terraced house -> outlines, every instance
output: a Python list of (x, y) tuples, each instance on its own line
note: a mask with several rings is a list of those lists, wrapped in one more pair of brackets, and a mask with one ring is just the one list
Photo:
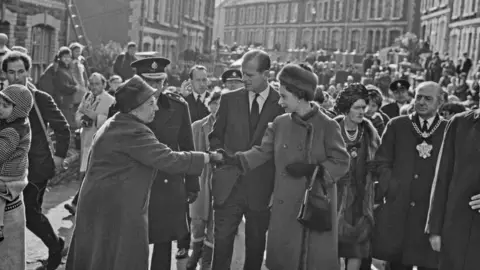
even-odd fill
[(224, 5), (225, 21), (223, 40), (227, 45), (235, 43), (245, 45), (257, 43), (261, 43), (269, 50), (286, 51), (290, 49), (303, 48), (310, 50), (316, 50), (320, 49), (364, 52), (375, 52), (384, 47), (392, 45), (397, 37), (406, 32), (420, 33), (420, 1), (416, 0), (312, 0), (303, 1), (299, 0), (289, 1), (281, 0), (240, 0), (230, 2)]
[(449, 46), (448, 51), (452, 58), (455, 60), (461, 57), (463, 53), (467, 52), (475, 65), (480, 59), (479, 53), (480, 47), (480, 25), (479, 8), (480, 0), (451, 0), (451, 7), (449, 29), (449, 37), (450, 41), (448, 42)]

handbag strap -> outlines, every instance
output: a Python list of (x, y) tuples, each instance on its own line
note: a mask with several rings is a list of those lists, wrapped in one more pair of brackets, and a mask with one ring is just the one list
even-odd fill
[(50, 136), (48, 134), (46, 126), (40, 110), (37, 103), (36, 98), (36, 94), (34, 91), (33, 95), (34, 107), (37, 114), (37, 116), (44, 132), (46, 138), (49, 145), (50, 150), (52, 153), (53, 155), (53, 143)]

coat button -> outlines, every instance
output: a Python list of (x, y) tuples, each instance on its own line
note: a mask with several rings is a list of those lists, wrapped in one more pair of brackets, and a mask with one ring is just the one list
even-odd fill
[(412, 207), (414, 207), (415, 206), (415, 202), (411, 202), (410, 205)]
[(303, 151), (303, 149), (302, 145), (298, 145), (297, 148), (297, 149), (301, 151), (302, 149)]
[(281, 175), (285, 177), (287, 176), (287, 173), (286, 172), (282, 172)]
[(418, 179), (419, 177), (418, 173), (417, 175), (416, 173), (414, 176), (414, 179)]
[(278, 200), (279, 205), (280, 204), (283, 204), (283, 200)]
[(164, 183), (168, 183), (168, 180), (166, 179), (165, 178)]
[(284, 144), (283, 147), (284, 149), (288, 148), (287, 144)]

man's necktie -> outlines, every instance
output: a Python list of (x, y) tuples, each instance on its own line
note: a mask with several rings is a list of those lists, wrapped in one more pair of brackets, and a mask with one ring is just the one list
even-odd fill
[(255, 130), (259, 120), (260, 112), (258, 101), (259, 94), (255, 94), (252, 103), (250, 115), (250, 130), (252, 137)]
[(422, 128), (422, 132), (427, 132), (428, 130), (428, 122), (429, 121), (425, 120), (423, 122)]

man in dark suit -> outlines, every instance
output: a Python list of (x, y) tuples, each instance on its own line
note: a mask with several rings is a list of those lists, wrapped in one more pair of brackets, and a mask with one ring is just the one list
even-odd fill
[[(234, 241), (237, 228), (245, 215), (246, 252), (244, 269), (253, 270), (260, 270), (263, 260), (266, 238), (270, 215), (269, 204), (273, 189), (275, 165), (270, 161), (245, 175), (241, 175), (236, 168), (226, 166), (216, 169), (213, 176), (212, 185), (214, 216), (214, 252), (212, 266), (212, 270), (224, 270), (230, 268)], [(228, 153), (249, 150), (252, 146), (260, 144), (268, 123), (273, 121), (277, 116), (283, 114), (284, 110), (278, 105), (279, 95), (268, 83), (268, 75), (270, 67), (270, 58), (266, 52), (259, 50), (252, 50), (245, 54), (242, 68), (245, 87), (225, 94), (222, 97), (213, 130), (209, 136), (211, 149), (223, 149)]]
[[(151, 190), (149, 210), (149, 233), (150, 243), (154, 244), (151, 269), (158, 270), (171, 270), (171, 259), (172, 241), (183, 239), (189, 232), (186, 209), (186, 203), (191, 203), (195, 201), (199, 190), (199, 181), (198, 177), (179, 175), (173, 175), (166, 172), (159, 171), (154, 182)], [(153, 122), (148, 125), (160, 142), (165, 144), (175, 151), (193, 151), (194, 147), (188, 105), (180, 95), (169, 92), (159, 94), (157, 104), (159, 109), (156, 113)], [(145, 58), (132, 63), (132, 67), (136, 68), (138, 74), (151, 86), (161, 91), (165, 88), (163, 84), (167, 76), (164, 68), (171, 62), (164, 58)], [(188, 250), (178, 250), (183, 254), (176, 254), (184, 257), (188, 256)]]
[(394, 93), (395, 102), (385, 105), (381, 108), (381, 111), (387, 115), (390, 119), (396, 117), (400, 115), (400, 108), (408, 102), (409, 98), (409, 93), (408, 91), (410, 87), (410, 83), (408, 81), (404, 80), (397, 80), (393, 82), (389, 85), (390, 90)]
[(189, 76), (191, 83), (193, 91), (186, 98), (189, 107), (191, 120), (192, 123), (205, 117), (209, 114), (208, 109), (204, 103), (206, 98), (208, 98), (209, 94), (207, 91), (208, 89), (208, 84), (207, 71), (206, 67), (199, 65), (195, 65), (190, 69)]

